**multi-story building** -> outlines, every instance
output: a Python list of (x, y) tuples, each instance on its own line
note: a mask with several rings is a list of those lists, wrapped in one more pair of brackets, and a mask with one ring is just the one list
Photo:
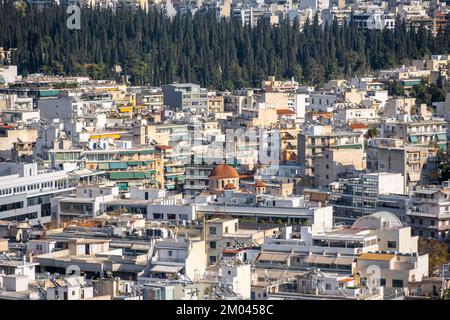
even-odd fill
[(239, 220), (230, 218), (214, 218), (205, 222), (208, 260), (208, 264), (217, 264), (224, 258), (223, 251), (227, 249), (238, 248), (249, 248), (261, 245), (264, 241), (265, 237), (278, 231), (278, 228), (274, 228), (262, 230), (243, 229), (239, 228)]
[(224, 111), (224, 99), (223, 95), (219, 95), (215, 93), (217, 92), (209, 92), (208, 95), (208, 111), (211, 112), (219, 113)]
[(382, 122), (381, 131), (381, 135), (386, 138), (394, 138), (403, 139), (404, 143), (416, 146), (429, 147), (433, 147), (442, 149), (446, 149), (447, 140), (446, 127), (447, 125), (444, 119), (437, 118), (431, 119), (424, 119), (417, 116), (411, 117), (405, 116), (404, 121), (388, 119)]
[(316, 184), (314, 180), (315, 168), (316, 164), (315, 160), (319, 157), (323, 156), (324, 151), (328, 149), (355, 149), (364, 150), (364, 142), (363, 134), (358, 132), (350, 132), (333, 130), (331, 126), (311, 126), (304, 128), (303, 132), (298, 135), (298, 164), (303, 167), (304, 186), (315, 186)]
[(1, 173), (0, 180), (0, 220), (21, 221), (27, 221), (32, 225), (37, 225), (51, 222), (53, 211), (51, 200), (55, 196), (68, 194), (76, 188), (69, 183), (69, 178), (68, 173), (64, 171), (44, 172), (39, 172), (36, 163), (25, 164), (15, 163), (5, 163), (0, 166)]
[(439, 161), (437, 155), (437, 149), (433, 147), (417, 146), (404, 143), (402, 139), (376, 138), (369, 141), (367, 148), (367, 170), (370, 172), (383, 172), (398, 173), (402, 174), (404, 188), (407, 192), (412, 190), (416, 186), (422, 184), (428, 184), (437, 183), (438, 179), (438, 167)]
[(200, 113), (204, 112), (208, 110), (208, 93), (206, 89), (200, 87), (199, 85), (195, 84), (185, 83), (187, 84), (171, 84), (162, 86), (164, 97), (164, 104), (177, 110), (188, 111), (195, 113)]
[(185, 182), (184, 189), (186, 197), (192, 198), (199, 194), (208, 189), (209, 185), (209, 176), (213, 169), (214, 169), (214, 165), (196, 165), (192, 164), (186, 166), (185, 173)]
[(159, 149), (152, 147), (146, 148), (114, 149), (103, 149), (84, 151), (83, 154), (85, 167), (91, 170), (97, 170), (104, 171), (107, 175), (109, 180), (113, 181), (118, 185), (120, 190), (127, 190), (133, 186), (150, 186), (156, 188), (162, 188), (164, 185), (164, 171), (162, 154)]
[(448, 182), (444, 182), (442, 187), (427, 188), (423, 188), (414, 191), (411, 201), (411, 206), (407, 213), (408, 217), (408, 222), (412, 229), (412, 233), (415, 235), (427, 238), (432, 238), (443, 241), (450, 241), (450, 185)]
[(314, 180), (315, 185), (319, 187), (326, 187), (331, 183), (337, 181), (342, 178), (348, 178), (355, 177), (366, 168), (365, 156), (362, 149), (325, 149), (322, 156), (320, 156), (315, 159)]
[[(363, 261), (367, 254), (380, 254), (387, 251), (418, 258), (418, 236), (411, 236), (411, 228), (403, 225), (395, 215), (385, 211), (379, 211), (367, 216), (359, 218), (349, 227), (332, 227), (329, 221), (320, 220), (310, 225), (302, 226), (299, 233), (288, 230), (284, 233), (267, 237), (262, 247), (262, 251), (254, 263), (261, 268), (265, 268), (302, 269), (319, 268), (324, 271), (332, 271), (342, 274), (352, 275), (358, 265), (357, 260), (361, 257)], [(427, 259), (427, 255), (421, 256)]]
[(370, 10), (364, 12), (352, 14), (351, 18), (358, 27), (358, 28), (371, 30), (376, 29), (380, 30), (387, 29), (393, 29), (395, 26), (395, 14), (391, 13), (385, 13), (380, 10)]
[[(368, 215), (374, 212), (378, 202), (380, 195), (388, 195), (390, 194), (401, 195), (405, 193), (404, 187), (401, 174), (387, 173), (370, 173), (368, 174), (361, 174), (359, 178), (343, 179), (331, 184), (331, 203), (333, 206), (333, 214), (335, 222), (344, 223), (351, 223), (363, 216)], [(401, 220), (405, 221), (405, 216)]]

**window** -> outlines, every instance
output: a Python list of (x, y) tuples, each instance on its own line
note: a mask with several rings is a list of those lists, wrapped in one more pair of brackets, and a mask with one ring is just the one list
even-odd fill
[(403, 280), (395, 279), (393, 279), (392, 282), (392, 287), (399, 288), (403, 288)]
[(386, 286), (386, 279), (382, 278), (380, 280), (380, 286)]
[(173, 256), (173, 251), (169, 250), (168, 252), (168, 256), (171, 257)]
[(217, 244), (216, 241), (210, 241), (209, 244), (210, 249), (216, 249), (217, 248)]
[(396, 248), (397, 246), (397, 245), (396, 241), (388, 241), (387, 243), (387, 247), (390, 248)]
[(209, 234), (216, 235), (217, 233), (216, 227), (209, 227)]
[(326, 283), (328, 284), (325, 285), (325, 289), (327, 290), (331, 290), (331, 284)]
[(163, 219), (163, 214), (161, 213), (154, 213), (153, 215), (153, 219)]
[(216, 260), (216, 256), (210, 256), (209, 259), (210, 263), (215, 263), (217, 259)]

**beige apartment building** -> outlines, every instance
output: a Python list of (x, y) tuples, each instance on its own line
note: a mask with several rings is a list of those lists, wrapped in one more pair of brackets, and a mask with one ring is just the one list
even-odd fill
[(379, 172), (402, 173), (404, 182), (403, 180), (404, 187), (407, 192), (411, 190), (419, 184), (433, 184), (437, 182), (439, 177), (438, 172), (438, 166), (439, 162), (437, 156), (437, 149), (432, 147), (423, 147), (404, 144), (402, 139), (377, 138), (370, 141), (367, 147), (367, 170), (370, 172)]
[[(302, 173), (304, 178), (304, 186), (315, 187), (317, 183), (314, 178), (317, 163), (316, 160), (324, 155), (325, 150), (334, 149), (339, 150), (343, 149), (358, 150), (364, 151), (364, 138), (362, 133), (357, 132), (339, 131), (333, 130), (331, 126), (311, 126), (305, 128), (304, 132), (300, 133), (298, 136), (298, 164), (303, 167)], [(360, 167), (364, 165), (360, 164), (357, 166)]]
[(214, 112), (219, 113), (224, 112), (224, 99), (223, 95), (218, 95), (214, 92), (208, 92), (208, 101), (207, 103), (209, 112)]
[(331, 183), (337, 181), (342, 178), (357, 176), (357, 171), (361, 171), (366, 168), (365, 155), (363, 149), (325, 149), (322, 156), (316, 158), (314, 176), (314, 181), (317, 186), (327, 186)]

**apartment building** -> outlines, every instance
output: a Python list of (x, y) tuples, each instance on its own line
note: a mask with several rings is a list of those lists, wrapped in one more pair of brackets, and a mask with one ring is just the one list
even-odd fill
[[(350, 227), (332, 227), (332, 223), (324, 224), (322, 220), (315, 222), (311, 225), (301, 227), (300, 231), (295, 232), (289, 231), (279, 235), (267, 238), (262, 246), (262, 252), (256, 260), (256, 266), (263, 268), (280, 268), (292, 270), (302, 270), (313, 268), (318, 268), (323, 271), (332, 272), (349, 276), (355, 274), (358, 258), (367, 254), (372, 254), (386, 252), (390, 252), (412, 257), (418, 257), (418, 236), (411, 236), (411, 228), (403, 225), (397, 217), (391, 213), (384, 211), (380, 211), (357, 219)], [(424, 256), (422, 261), (427, 261), (428, 256)]]
[(402, 174), (404, 187), (407, 192), (411, 191), (415, 187), (422, 184), (424, 185), (437, 183), (438, 179), (438, 167), (439, 161), (437, 155), (437, 149), (433, 147), (417, 146), (404, 143), (402, 139), (386, 138), (375, 138), (370, 140), (367, 149), (367, 170), (370, 172), (383, 172), (398, 173)]
[(180, 274), (180, 277), (185, 277), (190, 280), (195, 281), (199, 279), (205, 272), (207, 264), (206, 256), (205, 241), (201, 240), (195, 240), (187, 238), (173, 238), (171, 239), (163, 239), (155, 243), (155, 249), (150, 261), (151, 262), (150, 277), (165, 278), (169, 278), (174, 274)]
[(185, 84), (175, 84), (163, 85), (162, 87), (164, 98), (164, 105), (166, 105), (177, 110), (188, 111), (199, 114), (208, 110), (208, 93), (206, 89), (202, 88), (196, 84), (187, 83)]
[(417, 116), (412, 117), (404, 116), (403, 121), (388, 119), (382, 122), (381, 127), (381, 136), (388, 138), (394, 138), (403, 139), (404, 143), (416, 146), (421, 146), (428, 147), (432, 146), (436, 148), (445, 149), (447, 144), (446, 123), (444, 119), (437, 118), (431, 119), (424, 119)]
[(303, 167), (302, 173), (304, 178), (304, 186), (316, 186), (317, 184), (314, 180), (316, 161), (317, 158), (323, 156), (325, 150), (330, 149), (351, 149), (364, 150), (364, 138), (362, 133), (341, 131), (333, 130), (331, 126), (310, 126), (304, 128), (303, 132), (298, 135), (298, 164)]
[(208, 111), (217, 113), (224, 112), (224, 97), (223, 95), (219, 95), (215, 92), (208, 92)]
[(221, 262), (224, 257), (223, 255), (223, 251), (234, 247), (239, 248), (249, 248), (260, 245), (264, 242), (264, 238), (268, 235), (275, 233), (279, 229), (277, 228), (262, 230), (243, 229), (239, 228), (239, 220), (230, 218), (216, 218), (206, 221), (205, 225), (206, 231), (205, 231), (207, 246), (208, 264), (216, 264)]
[(450, 186), (449, 182), (443, 182), (442, 186), (431, 188), (424, 187), (414, 191), (411, 201), (411, 205), (410, 209), (407, 213), (408, 218), (408, 222), (412, 229), (412, 233), (418, 236), (429, 238), (433, 238), (442, 241), (450, 241)]
[[(363, 216), (368, 215), (374, 212), (380, 195), (387, 195), (392, 194), (401, 195), (405, 194), (405, 192), (402, 175), (398, 173), (383, 173), (374, 173), (362, 174), (357, 178), (342, 179), (337, 182), (330, 184), (331, 194), (330, 202), (333, 206), (333, 214), (335, 222), (348, 224)], [(402, 222), (406, 218), (403, 213)]]
[(185, 171), (186, 176), (185, 179), (184, 191), (187, 198), (192, 198), (199, 194), (208, 189), (209, 185), (209, 176), (213, 169), (214, 169), (214, 165), (187, 165)]
[(85, 168), (92, 170), (96, 170), (105, 171), (109, 180), (114, 182), (118, 185), (120, 190), (124, 191), (133, 186), (151, 186), (155, 188), (163, 188), (164, 184), (164, 174), (163, 159), (160, 151), (152, 146), (147, 148), (113, 149), (107, 149), (89, 150), (83, 152)]
[(76, 188), (70, 184), (68, 173), (64, 171), (44, 172), (38, 171), (36, 163), (25, 164), (15, 163), (4, 163), (0, 165), (1, 174), (0, 179), (0, 220), (19, 221), (26, 221), (32, 225), (38, 225), (51, 222), (53, 210), (51, 199), (57, 196), (68, 194)]
[(330, 183), (340, 180), (338, 179), (356, 177), (366, 168), (365, 155), (362, 149), (325, 149), (322, 156), (317, 157), (315, 161), (314, 176), (314, 180), (315, 186), (322, 187), (327, 187)]
[[(405, 254), (395, 253), (391, 249), (390, 253), (381, 252), (361, 254), (357, 259), (356, 265), (354, 270), (362, 282), (366, 283), (370, 286), (381, 286), (385, 288), (385, 296), (396, 291), (402, 292), (408, 287), (410, 283), (419, 282), (428, 277), (428, 254), (422, 255), (416, 253), (409, 253)], [(375, 272), (379, 280), (370, 275)]]

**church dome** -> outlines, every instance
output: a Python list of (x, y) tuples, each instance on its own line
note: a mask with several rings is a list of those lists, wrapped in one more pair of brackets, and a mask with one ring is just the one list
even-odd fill
[(228, 190), (232, 190), (237, 189), (236, 185), (233, 183), (227, 183), (229, 184), (225, 185), (224, 189)]
[(236, 169), (229, 165), (225, 164), (219, 164), (213, 169), (209, 176), (209, 178), (214, 179), (230, 179), (239, 178), (239, 174), (237, 173)]
[(266, 187), (266, 183), (264, 181), (260, 180), (259, 180), (252, 186), (257, 187)]

